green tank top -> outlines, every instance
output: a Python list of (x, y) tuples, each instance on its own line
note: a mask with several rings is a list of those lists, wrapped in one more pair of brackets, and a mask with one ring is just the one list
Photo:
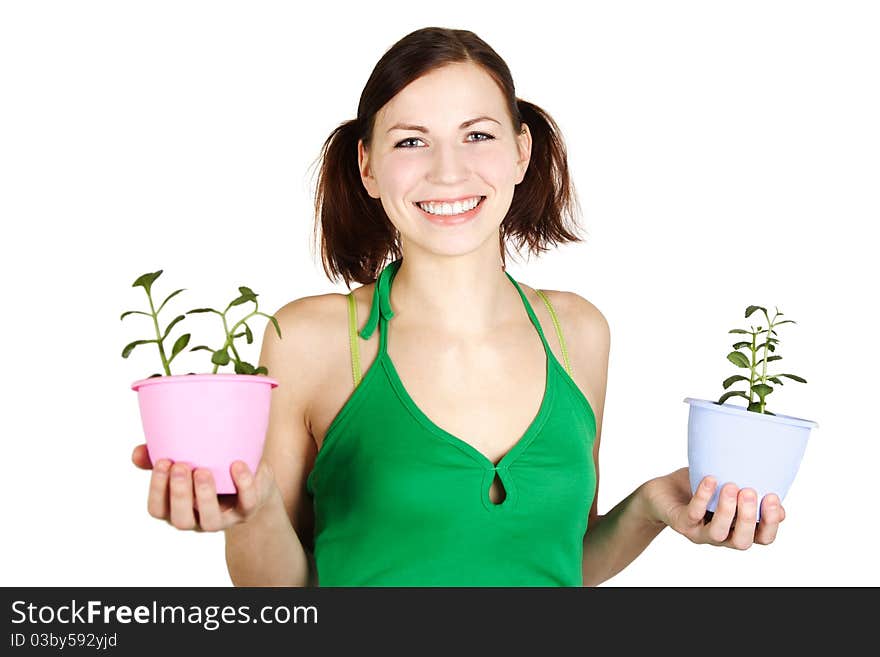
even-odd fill
[[(358, 335), (368, 340), (378, 326), (381, 340), (377, 356), (361, 382), (353, 298), (348, 296), (355, 389), (329, 427), (305, 486), (313, 501), (315, 523), (314, 552), (319, 586), (582, 586), (582, 547), (596, 484), (592, 451), (596, 430), (595, 417), (590, 404), (552, 352), (532, 308), (517, 282), (505, 272), (520, 294), (527, 313), (544, 346), (547, 362), (545, 393), (537, 415), (516, 444), (496, 464), (470, 444), (434, 424), (410, 398), (388, 354), (388, 323), (394, 315), (390, 303), (391, 283), (403, 259), (390, 262), (377, 278), (369, 320)], [(497, 476), (504, 490), (503, 501), (494, 504), (488, 490)], [(542, 295), (556, 326), (568, 366), (558, 322), (546, 297)]]

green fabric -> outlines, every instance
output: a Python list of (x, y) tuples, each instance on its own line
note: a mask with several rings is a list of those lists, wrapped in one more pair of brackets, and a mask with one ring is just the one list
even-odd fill
[[(592, 450), (597, 428), (591, 405), (553, 354), (533, 310), (517, 282), (508, 273), (543, 344), (547, 359), (545, 394), (538, 413), (522, 437), (497, 465), (468, 443), (437, 426), (416, 405), (407, 392), (387, 352), (387, 323), (394, 315), (390, 303), (390, 286), (402, 260), (389, 263), (378, 276), (369, 319), (359, 335), (367, 340), (378, 326), (380, 337), (379, 354), (330, 426), (305, 486), (313, 499), (315, 520), (315, 557), (319, 586), (581, 586), (583, 541), (596, 484)], [(491, 502), (488, 491), (497, 474), (506, 494), (500, 505)]]

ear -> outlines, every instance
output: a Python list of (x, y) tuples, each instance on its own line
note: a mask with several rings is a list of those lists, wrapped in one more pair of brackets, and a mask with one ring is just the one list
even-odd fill
[(358, 165), (362, 182), (368, 193), (373, 198), (379, 199), (380, 197), (375, 179), (371, 173), (369, 157), (369, 151), (365, 148), (361, 139), (358, 139)]
[(527, 124), (523, 122), (520, 134), (516, 135), (516, 141), (520, 158), (517, 161), (517, 179), (515, 184), (519, 184), (523, 179), (528, 167), (530, 159), (532, 143), (532, 139), (530, 131)]

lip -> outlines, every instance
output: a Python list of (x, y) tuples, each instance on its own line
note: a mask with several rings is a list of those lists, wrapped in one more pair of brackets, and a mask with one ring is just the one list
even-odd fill
[(475, 194), (468, 195), (452, 199), (423, 199), (418, 202), (425, 203), (453, 203), (458, 201), (462, 201), (474, 198), (475, 197), (480, 197), (483, 195)]
[[(420, 213), (432, 223), (436, 225), (447, 226), (462, 224), (471, 220), (479, 213), (486, 198), (485, 196), (480, 196), (480, 200), (476, 206), (467, 212), (457, 215), (450, 216), (438, 215), (434, 215), (429, 213), (424, 210), (415, 201), (413, 204), (418, 211)], [(463, 198), (474, 198), (472, 196)]]

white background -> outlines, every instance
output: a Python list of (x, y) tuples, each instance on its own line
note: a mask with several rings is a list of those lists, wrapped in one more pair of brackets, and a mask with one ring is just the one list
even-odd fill
[[(270, 314), (293, 298), (347, 289), (326, 279), (311, 244), (314, 160), (331, 129), (355, 115), (361, 88), (384, 51), (411, 30), (431, 25), (472, 30), (496, 49), (512, 69), (518, 96), (546, 108), (564, 132), (588, 240), (536, 258), (508, 261), (511, 275), (530, 286), (575, 291), (598, 305), (611, 324), (612, 344), (600, 463), (599, 511), (605, 513), (643, 481), (686, 465), (687, 396), (717, 400), (723, 379), (737, 372), (726, 357), (750, 304), (777, 307), (796, 323), (780, 327), (782, 370), (808, 379), (776, 389), (770, 410), (816, 421), (776, 543), (743, 551), (695, 545), (668, 529), (607, 586), (878, 585), (875, 471), (880, 451), (876, 418), (877, 222), (880, 217), (880, 15), (872, 2), (680, 2), (402, 3), (58, 2), (3, 3), (0, 13), (0, 213), (2, 219), (3, 343), (2, 531), (0, 581), (3, 585), (229, 585), (222, 534), (180, 532), (146, 514), (149, 474), (132, 466), (129, 454), (144, 438), (132, 383), (160, 366), (155, 353), (142, 346), (124, 361), (121, 347), (150, 333), (149, 319), (120, 313), (147, 307), (145, 294), (130, 284), (142, 273), (165, 269), (154, 288), (164, 294), (184, 286), (163, 320), (196, 306), (224, 307), (244, 284), (259, 293), (260, 309)], [(199, 315), (186, 321), (206, 342), (222, 335), (216, 315)], [(175, 372), (207, 371), (207, 352), (180, 355)], [(254, 361), (259, 341), (244, 350)]]

